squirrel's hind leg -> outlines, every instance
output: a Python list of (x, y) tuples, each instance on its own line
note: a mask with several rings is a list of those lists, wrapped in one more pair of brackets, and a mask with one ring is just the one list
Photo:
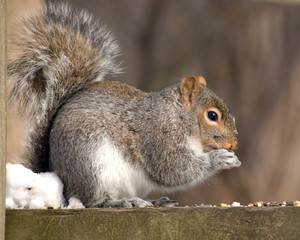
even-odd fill
[(136, 197), (132, 197), (134, 198), (126, 199), (127, 198), (113, 200), (109, 200), (104, 203), (101, 207), (125, 207), (129, 208), (134, 207), (153, 207), (153, 205), (150, 201), (144, 200), (140, 198)]
[(163, 197), (158, 199), (152, 200), (144, 200), (140, 198), (136, 197), (135, 197), (128, 199), (124, 198), (120, 200), (109, 200), (107, 201), (102, 205), (99, 207), (125, 207), (129, 208), (134, 207), (142, 207), (140, 208), (147, 207), (174, 207), (179, 204), (178, 203), (177, 201), (169, 199), (168, 197)]

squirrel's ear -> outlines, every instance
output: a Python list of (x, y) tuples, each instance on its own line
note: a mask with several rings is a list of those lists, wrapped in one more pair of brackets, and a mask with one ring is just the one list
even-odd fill
[(204, 85), (205, 87), (207, 84), (205, 78), (202, 76), (200, 75), (196, 77), (196, 79), (199, 83)]
[(192, 75), (189, 76), (183, 80), (180, 89), (181, 95), (181, 99), (184, 106), (184, 107), (189, 108), (193, 102), (196, 97), (197, 96), (201, 93), (203, 89), (203, 85), (206, 86), (206, 82), (204, 78), (202, 76), (198, 76), (196, 77)]

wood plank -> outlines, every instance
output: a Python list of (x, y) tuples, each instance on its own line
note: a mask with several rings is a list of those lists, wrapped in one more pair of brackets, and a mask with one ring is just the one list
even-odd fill
[(6, 173), (5, 175), (6, 165), (6, 0), (0, 0), (0, 10), (1, 8), (0, 15), (0, 195), (0, 239), (4, 239), (5, 233), (5, 194), (6, 188), (5, 179)]
[(241, 207), (219, 208), (191, 207), (185, 208), (151, 208), (139, 209), (135, 208), (131, 209), (91, 209), (69, 210), (7, 210), (6, 240), (31, 239), (113, 239), (223, 239), (296, 239), (300, 239), (300, 207), (265, 207), (257, 208)]

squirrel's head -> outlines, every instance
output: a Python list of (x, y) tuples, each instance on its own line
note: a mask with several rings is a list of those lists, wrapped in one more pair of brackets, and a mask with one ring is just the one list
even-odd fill
[(203, 151), (206, 152), (215, 149), (226, 149), (235, 151), (237, 148), (237, 132), (234, 119), (225, 103), (213, 92), (207, 88), (205, 79), (201, 76), (196, 77), (192, 75), (183, 80), (180, 87), (181, 96), (181, 100), (184, 108), (196, 114), (198, 121), (201, 136), (201, 140), (203, 147)]

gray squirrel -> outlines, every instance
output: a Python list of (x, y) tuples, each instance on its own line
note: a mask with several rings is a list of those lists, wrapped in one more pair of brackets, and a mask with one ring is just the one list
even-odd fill
[(234, 119), (224, 102), (212, 91), (207, 87), (204, 77), (191, 75), (173, 85), (156, 92), (147, 93), (126, 84), (115, 81), (108, 81), (115, 75), (121, 72), (119, 57), (119, 47), (109, 30), (91, 17), (87, 12), (74, 9), (66, 4), (49, 4), (34, 15), (23, 20), (20, 28), (8, 40), (8, 83), (10, 88), (9, 101), (10, 106), (17, 106), (21, 116), (25, 116), (28, 122), (27, 142), (26, 151), (23, 156), (26, 161), (25, 165), (36, 172), (52, 171), (58, 174), (64, 185), (64, 194), (66, 198), (75, 197), (81, 200), (86, 207), (129, 207), (133, 206), (144, 207), (153, 205), (144, 198), (153, 190), (167, 193), (186, 189), (199, 183), (218, 171), (241, 166), (240, 162), (233, 151), (237, 149), (237, 132)]

